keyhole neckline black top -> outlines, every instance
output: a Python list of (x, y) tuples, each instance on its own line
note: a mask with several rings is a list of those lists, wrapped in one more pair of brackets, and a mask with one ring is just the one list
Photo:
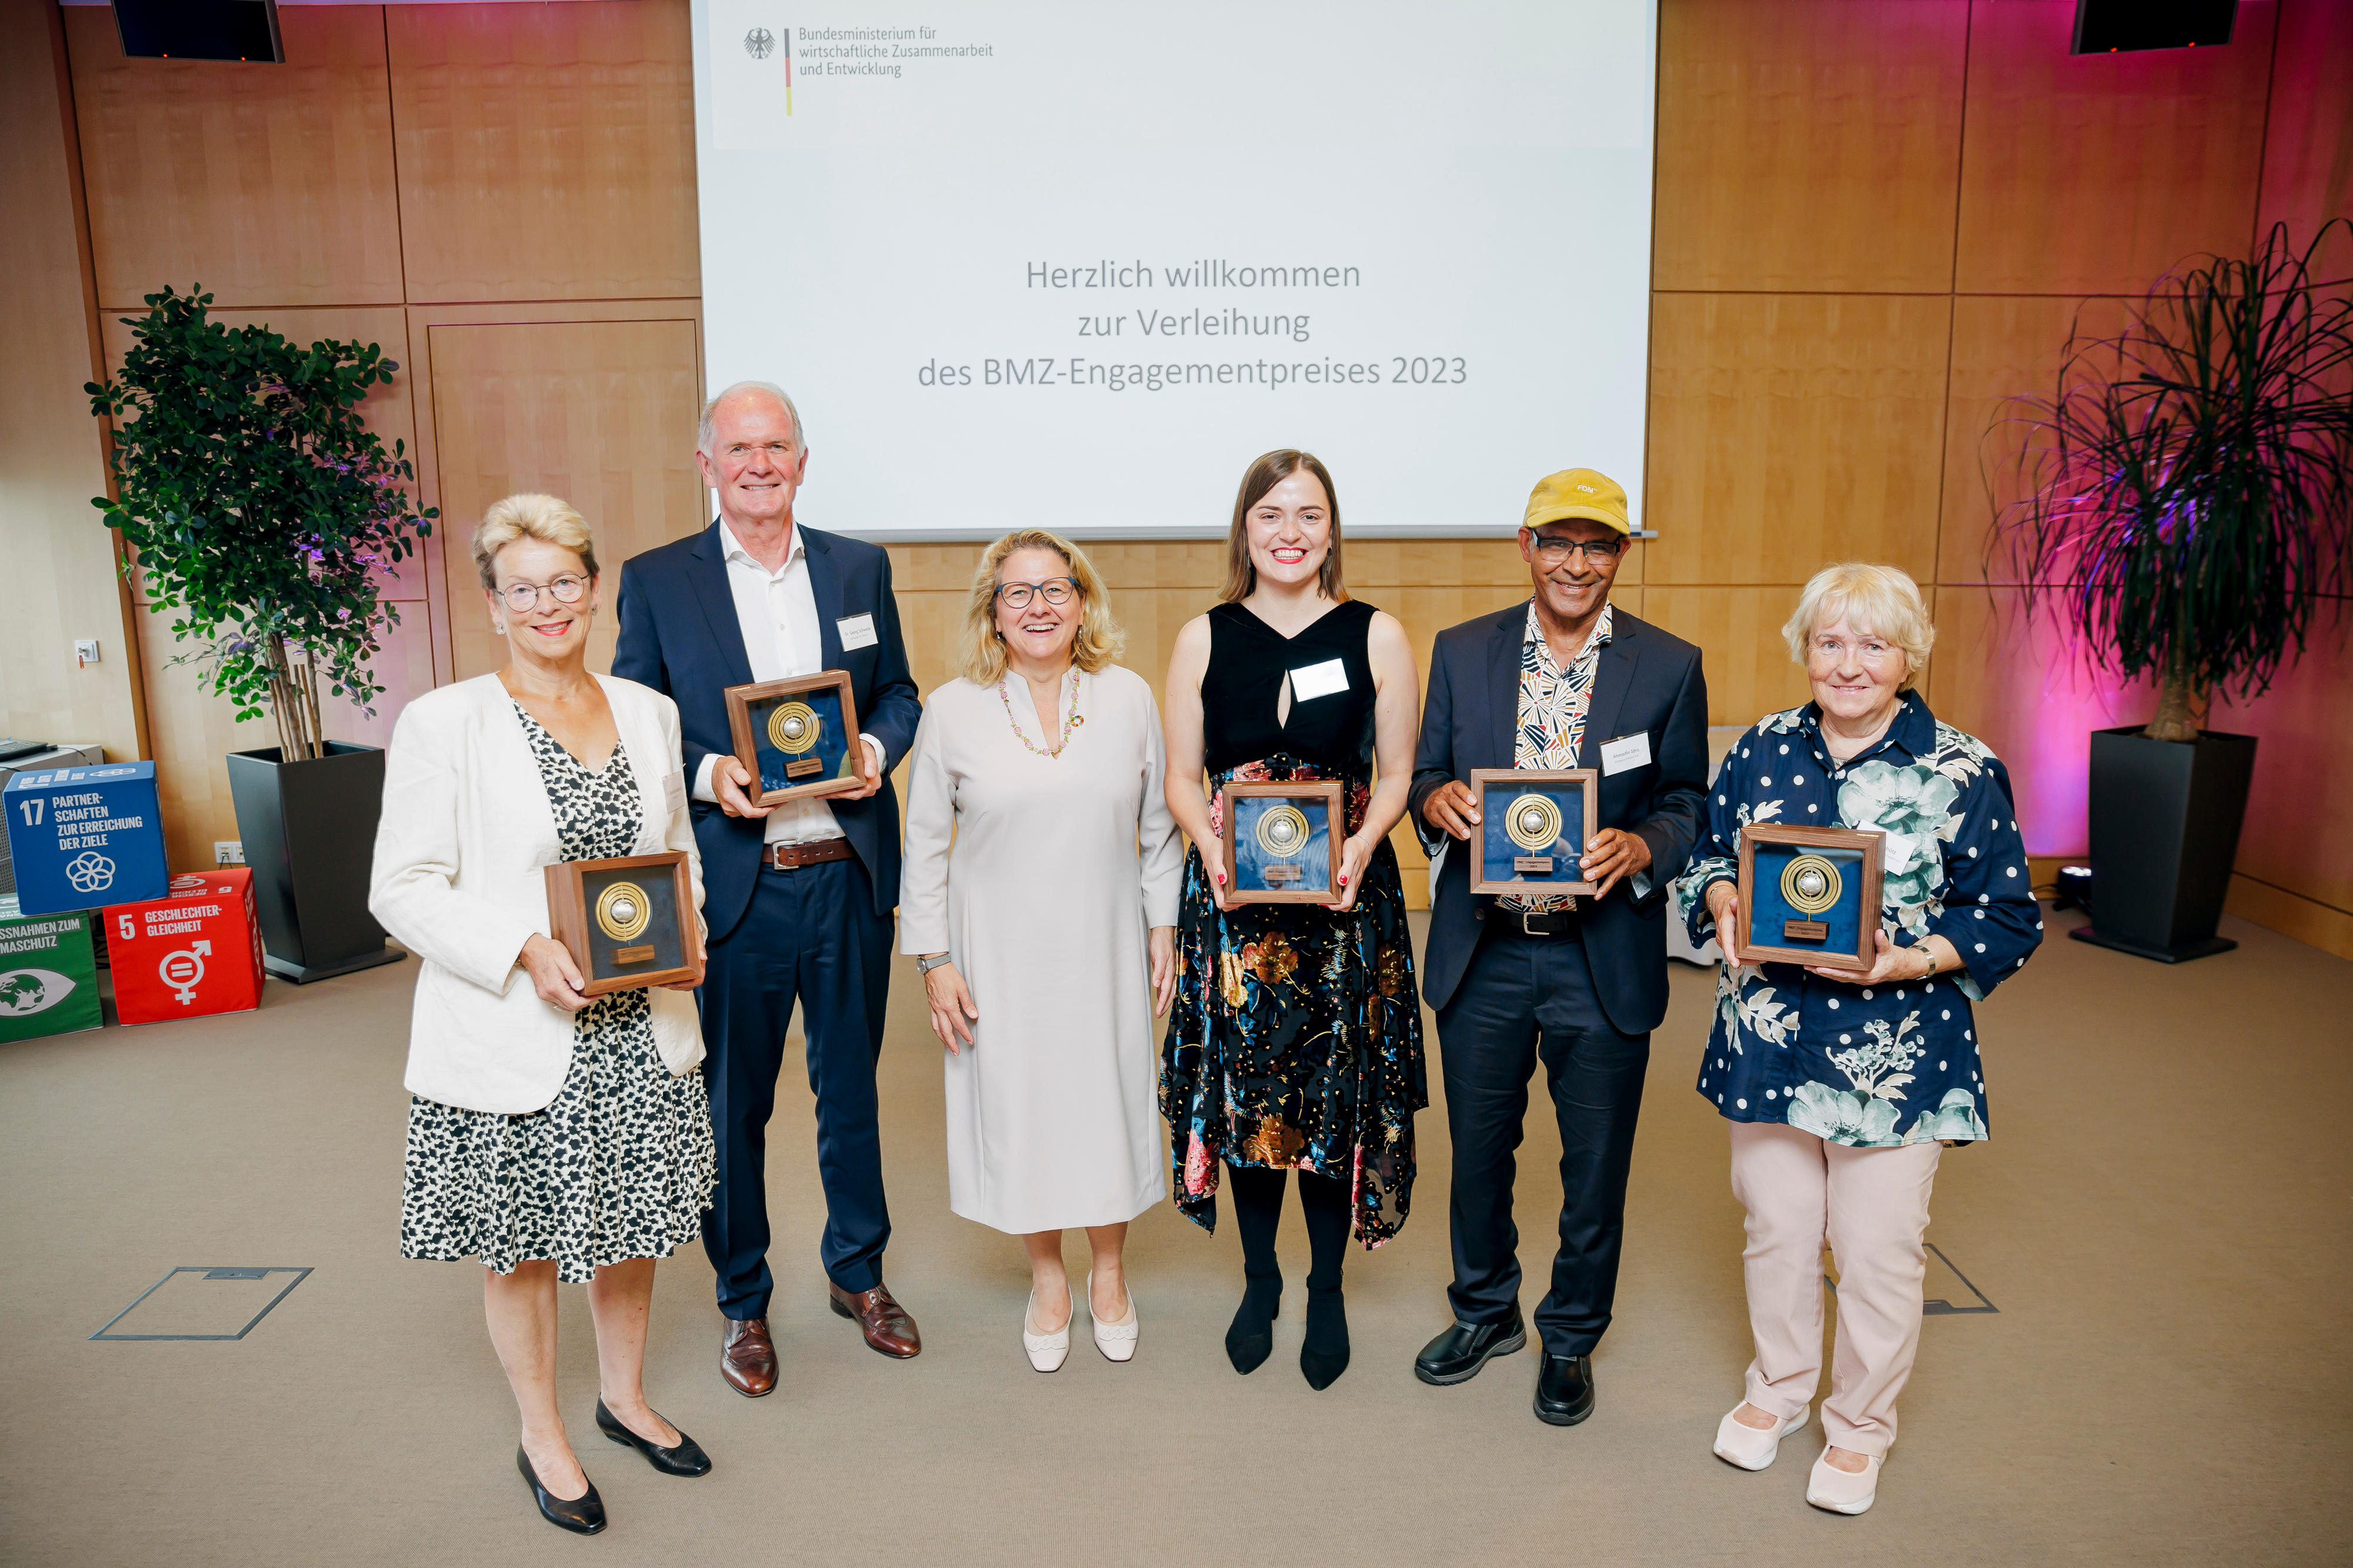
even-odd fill
[[(1208, 611), (1213, 643), (1201, 684), (1205, 766), (1213, 774), (1224, 774), (1241, 764), (1283, 754), (1328, 776), (1367, 781), (1373, 770), (1376, 696), (1368, 652), (1368, 633), (1376, 606), (1352, 598), (1335, 606), (1296, 634), (1286, 637), (1239, 603), (1221, 603)], [(1345, 686), (1314, 697), (1302, 697), (1294, 688), (1286, 722), (1277, 717), (1286, 679), (1336, 660), (1342, 667)]]

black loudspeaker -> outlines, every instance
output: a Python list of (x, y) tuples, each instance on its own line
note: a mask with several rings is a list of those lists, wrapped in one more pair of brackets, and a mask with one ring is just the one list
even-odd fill
[(2079, 0), (2072, 53), (2081, 55), (2226, 45), (2232, 40), (2237, 0)]
[(276, 0), (111, 0), (124, 57), (282, 63), (284, 59)]

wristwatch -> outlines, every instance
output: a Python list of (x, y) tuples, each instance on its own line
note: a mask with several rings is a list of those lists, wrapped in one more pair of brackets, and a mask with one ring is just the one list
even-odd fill
[(950, 954), (944, 952), (934, 955), (918, 957), (916, 963), (919, 977), (925, 976), (934, 969), (952, 962)]

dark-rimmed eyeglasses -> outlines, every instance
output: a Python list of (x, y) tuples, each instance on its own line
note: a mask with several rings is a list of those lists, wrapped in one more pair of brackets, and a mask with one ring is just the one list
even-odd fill
[(582, 576), (567, 574), (557, 577), (546, 584), (520, 582), (511, 583), (497, 592), (512, 613), (527, 614), (538, 606), (543, 590), (557, 603), (565, 605), (576, 605), (587, 595), (591, 580)]
[(1577, 540), (1562, 537), (1530, 533), (1532, 552), (1539, 562), (1547, 567), (1559, 565), (1570, 558), (1572, 552), (1580, 553), (1585, 560), (1598, 563), (1615, 559), (1621, 552), (1625, 541), (1613, 537), (1591, 540)]
[(1048, 605), (1059, 607), (1066, 604), (1081, 591), (1074, 577), (1056, 577), (1035, 583), (1002, 583), (996, 588), (996, 595), (1006, 606), (1018, 610), (1027, 607), (1035, 596), (1042, 595)]

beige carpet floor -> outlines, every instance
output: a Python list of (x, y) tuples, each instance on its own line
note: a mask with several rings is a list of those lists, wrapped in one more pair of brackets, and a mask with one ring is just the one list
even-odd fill
[[(1692, 1089), (1713, 977), (1679, 967), (1636, 1153), (1619, 1319), (1597, 1357), (1599, 1412), (1574, 1430), (1534, 1420), (1529, 1353), (1445, 1391), (1410, 1377), (1414, 1351), (1445, 1322), (1447, 1142), (1440, 1107), (1424, 1113), (1418, 1212), (1397, 1244), (1349, 1263), (1354, 1366), (1319, 1396), (1295, 1369), (1303, 1291), (1290, 1291), (1274, 1359), (1249, 1379), (1232, 1373), (1219, 1345), (1239, 1287), (1238, 1245), (1157, 1209), (1135, 1226), (1132, 1269), (1145, 1329), (1137, 1360), (1113, 1367), (1082, 1341), (1059, 1375), (1031, 1373), (1016, 1340), (1027, 1279), (1018, 1244), (946, 1212), (939, 1066), (902, 973), (881, 1076), (894, 1234), (887, 1276), (927, 1338), (914, 1363), (879, 1358), (824, 1307), (809, 1097), (791, 1064), (771, 1152), (782, 1387), (749, 1403), (719, 1383), (709, 1268), (697, 1250), (662, 1266), (649, 1362), (653, 1399), (715, 1457), (709, 1479), (667, 1479), (595, 1433), (593, 1348), (583, 1292), (564, 1292), (564, 1405), (615, 1522), (595, 1541), (563, 1535), (537, 1520), (512, 1465), (513, 1408), (482, 1328), (477, 1268), (404, 1262), (395, 1250), (405, 1099), (399, 1086), (413, 963), (301, 989), (273, 983), (260, 1013), (0, 1047), (0, 1562), (45, 1564), (722, 1563), (959, 1564), (1599, 1563), (2346, 1563), (2353, 1552), (2353, 966), (2235, 921), (2236, 953), (2170, 969), (2063, 941), (2056, 915), (2044, 952), (1985, 1009), (1994, 1141), (1947, 1157), (1935, 1205), (1936, 1291), (1999, 1310), (1931, 1315), (1877, 1509), (1848, 1521), (1802, 1504), (1818, 1424), (1762, 1475), (1733, 1471), (1708, 1453), (1747, 1355), (1723, 1125)], [(94, 1343), (87, 1337), (171, 1268), (303, 1265), (316, 1270), (241, 1342)], [(1557, 1140), (1538, 1116), (1523, 1152), (1522, 1217), (1530, 1280), (1545, 1273)], [(1294, 1279), (1305, 1268), (1296, 1212), (1283, 1236)]]

